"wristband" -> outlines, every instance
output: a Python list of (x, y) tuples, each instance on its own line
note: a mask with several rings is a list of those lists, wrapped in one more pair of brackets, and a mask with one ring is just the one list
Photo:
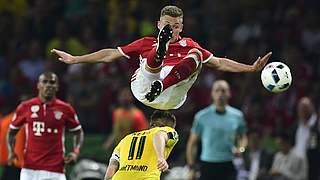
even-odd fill
[(240, 147), (239, 150), (242, 154), (245, 150), (245, 148), (244, 147)]

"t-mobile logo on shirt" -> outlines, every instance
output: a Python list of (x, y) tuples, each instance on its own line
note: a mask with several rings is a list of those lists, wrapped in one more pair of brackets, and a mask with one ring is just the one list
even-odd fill
[(35, 132), (34, 135), (37, 136), (42, 136), (41, 132), (42, 134), (45, 130), (44, 125), (45, 127), (45, 123), (44, 122), (40, 122), (34, 121), (33, 124), (33, 132)]

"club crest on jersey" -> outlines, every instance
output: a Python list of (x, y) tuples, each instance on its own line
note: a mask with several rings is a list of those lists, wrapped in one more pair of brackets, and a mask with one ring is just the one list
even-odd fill
[(31, 112), (35, 113), (39, 111), (40, 109), (39, 105), (34, 105), (32, 106), (31, 107)]
[(31, 109), (32, 115), (31, 113), (31, 118), (38, 118), (38, 117), (37, 113), (40, 109), (39, 105), (33, 105), (32, 107), (31, 105)]
[(186, 40), (183, 40), (183, 39), (179, 41), (179, 43), (182, 47), (186, 47), (187, 45), (187, 44)]
[(59, 111), (54, 111), (54, 115), (56, 120), (60, 120), (62, 117), (63, 113)]

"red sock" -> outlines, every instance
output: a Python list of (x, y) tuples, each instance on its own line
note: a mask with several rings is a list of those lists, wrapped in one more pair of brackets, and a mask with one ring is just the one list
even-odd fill
[(163, 90), (189, 77), (196, 69), (196, 63), (193, 58), (189, 58), (191, 57), (184, 59), (178, 64), (174, 66), (168, 75), (164, 78), (162, 82), (163, 84)]
[(154, 47), (149, 53), (147, 57), (147, 63), (148, 67), (155, 69), (155, 68), (159, 68), (161, 66), (162, 62), (162, 61), (157, 62), (155, 59), (156, 53), (156, 47)]

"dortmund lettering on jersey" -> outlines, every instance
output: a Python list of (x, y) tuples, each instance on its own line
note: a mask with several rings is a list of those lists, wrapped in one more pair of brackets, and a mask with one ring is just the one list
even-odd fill
[(157, 168), (157, 156), (153, 144), (153, 139), (155, 134), (159, 131), (163, 131), (167, 133), (169, 138), (166, 144), (165, 149), (165, 158), (167, 159), (170, 153), (175, 145), (178, 141), (178, 135), (176, 131), (172, 128), (168, 127), (156, 127), (151, 129), (143, 131), (137, 132), (131, 134), (126, 136), (118, 145), (114, 150), (113, 154), (116, 156), (119, 161), (119, 170), (115, 174), (112, 179), (115, 180), (128, 179), (132, 180), (139, 179), (160, 179), (160, 172)]

